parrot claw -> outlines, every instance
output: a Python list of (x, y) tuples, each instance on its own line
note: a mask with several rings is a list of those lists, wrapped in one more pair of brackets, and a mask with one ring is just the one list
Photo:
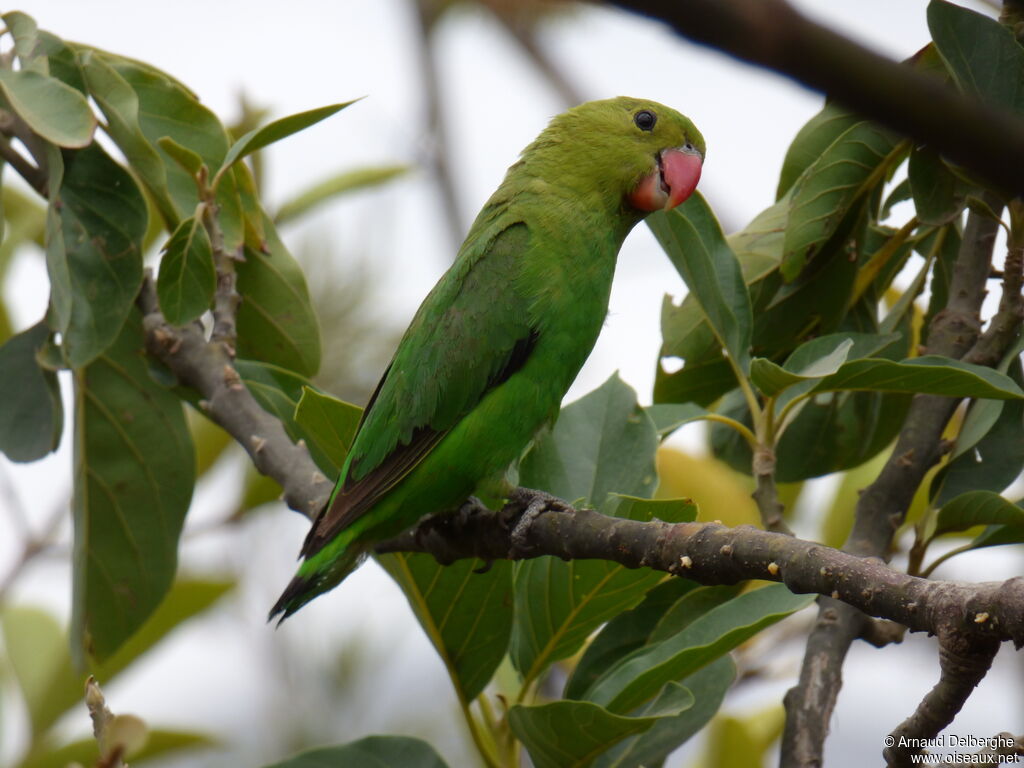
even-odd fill
[(523, 509), (510, 534), (511, 545), (509, 554), (511, 559), (518, 559), (529, 555), (532, 548), (528, 543), (527, 538), (529, 530), (534, 520), (544, 513), (550, 511), (572, 511), (572, 506), (563, 500), (545, 492), (520, 487), (515, 489), (509, 496), (509, 500)]
[(494, 561), (490, 559), (488, 559), (479, 567), (473, 570), (472, 573), (479, 575), (486, 574), (492, 569)]

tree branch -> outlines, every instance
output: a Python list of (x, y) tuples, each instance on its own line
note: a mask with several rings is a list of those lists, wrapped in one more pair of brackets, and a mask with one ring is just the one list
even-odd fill
[(520, 525), (527, 504), (520, 497), (496, 512), (477, 504), (465, 506), (459, 514), (427, 518), (418, 527), (376, 547), (378, 552), (426, 552), (445, 564), (464, 558), (499, 559), (527, 559), (547, 555), (565, 559), (604, 559), (631, 568), (648, 567), (711, 585), (733, 584), (750, 578), (782, 582), (794, 593), (829, 595), (870, 615), (896, 621), (914, 631), (937, 633), (960, 632), (965, 637), (1024, 645), (1024, 576), (1001, 582), (970, 584), (928, 580), (898, 572), (876, 559), (866, 559), (819, 544), (747, 526), (729, 527), (715, 523), (689, 523), (641, 522), (607, 516), (593, 510), (567, 507), (562, 511), (547, 511)]
[(143, 321), (147, 350), (171, 370), (180, 383), (197, 391), (202, 399), (200, 405), (206, 415), (223, 428), (246, 450), (257, 470), (278, 482), (284, 489), (284, 501), (293, 509), (312, 519), (326, 501), (333, 486), (316, 466), (304, 445), (292, 443), (279, 420), (262, 409), (246, 388), (235, 369), (225, 344), (206, 341), (201, 325), (196, 323), (183, 327), (175, 327), (168, 324), (160, 311), (152, 276), (147, 273), (138, 302), (144, 316)]
[(933, 739), (950, 723), (988, 671), (1000, 644), (988, 638), (966, 637), (955, 630), (940, 636), (939, 655), (941, 673), (939, 681), (920, 703), (914, 713), (891, 733), (895, 745), (885, 748), (884, 755), (887, 765), (901, 768), (912, 765), (912, 756), (925, 752), (922, 748), (907, 746)]
[(617, 6), (664, 21), (680, 34), (700, 44), (717, 48), (743, 61), (771, 69), (836, 100), (852, 110), (937, 149), (949, 159), (977, 173), (996, 188), (1017, 194), (1024, 193), (1024, 121), (1005, 111), (947, 87), (936, 77), (895, 63), (802, 16), (784, 0), (612, 0)]
[[(941, 435), (959, 400), (932, 395), (915, 395), (893, 451), (876, 480), (866, 488), (858, 500), (853, 528), (843, 550), (864, 557), (887, 559), (895, 532), (902, 523), (916, 491), (928, 470), (941, 458)], [(784, 697), (787, 715), (780, 765), (784, 768), (801, 768), (821, 765), (828, 726), (842, 682), (840, 671), (851, 643), (865, 633), (865, 617), (852, 606), (819, 601), (819, 618), (809, 638), (798, 684)], [(969, 217), (953, 272), (946, 307), (934, 317), (929, 331), (927, 352), (959, 358), (972, 348), (980, 330), (980, 310), (990, 269), (997, 222), (972, 212)], [(987, 192), (986, 202), (1001, 208), (998, 199)]]

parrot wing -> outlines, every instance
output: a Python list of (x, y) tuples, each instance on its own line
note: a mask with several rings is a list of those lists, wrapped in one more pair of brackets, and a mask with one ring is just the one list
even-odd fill
[(517, 264), (530, 243), (529, 228), (521, 221), (484, 227), (479, 235), (468, 238), (457, 260), (420, 307), (364, 412), (338, 487), (306, 538), (301, 554), (308, 558), (369, 510), (424, 459), (446, 434), (490, 392), (523, 366), (537, 343), (539, 332), (530, 325), (528, 308), (514, 286)]

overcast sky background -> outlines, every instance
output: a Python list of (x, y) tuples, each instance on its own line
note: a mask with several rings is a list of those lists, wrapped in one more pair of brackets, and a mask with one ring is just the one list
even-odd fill
[[(213, 617), (186, 627), (106, 693), (114, 710), (134, 712), (152, 723), (227, 733), (229, 753), (200, 761), (207, 765), (259, 765), (288, 753), (282, 736), (297, 720), (324, 718), (323, 708), (341, 707), (323, 743), (348, 741), (370, 733), (399, 732), (426, 737), (454, 766), (473, 765), (445, 673), (397, 589), (372, 563), (274, 633), (262, 620), (290, 573), (307, 523), (282, 508), (267, 511), (240, 530), (197, 537), (186, 546), (182, 564), (193, 573), (241, 568), (245, 576), (237, 594)], [(276, 117), (360, 96), (366, 100), (267, 151), (269, 203), (277, 204), (329, 173), (361, 165), (423, 164), (425, 108), (418, 68), (416, 23), (403, 0), (274, 3), (236, 0), (157, 2), (30, 0), (19, 7), (55, 34), (150, 62), (185, 82), (224, 120), (236, 115), (240, 92)], [(772, 201), (784, 151), (800, 126), (820, 108), (822, 99), (783, 78), (749, 68), (713, 51), (688, 44), (657, 24), (613, 10), (586, 7), (554, 21), (543, 31), (542, 46), (586, 99), (628, 95), (657, 99), (689, 115), (707, 138), (708, 154), (700, 187), (728, 228), (740, 227)], [(462, 218), (470, 221), (522, 149), (564, 105), (492, 20), (477, 10), (456, 10), (442, 22), (442, 76)], [(366, 253), (382, 277), (381, 310), (402, 326), (453, 257), (436, 191), (426, 172), (415, 172), (401, 182), (339, 202), (316, 216), (300, 235), (329, 241), (341, 253)], [(607, 327), (569, 398), (596, 387), (616, 369), (649, 403), (663, 294), (682, 295), (683, 283), (642, 225), (623, 247)], [(846, 685), (832, 727), (828, 764), (854, 767), (881, 750), (881, 738), (912, 709), (936, 676), (933, 642), (918, 637), (881, 654), (857, 644), (847, 664)], [(801, 0), (795, 3), (808, 14), (891, 58), (906, 58), (928, 41), (924, 0)], [(12, 465), (0, 457), (0, 482), (13, 481), (14, 492), (37, 524), (70, 493), (68, 434), (58, 454), (30, 466)], [(1020, 665), (1001, 655), (1002, 675), (989, 676), (952, 732), (982, 736), (1020, 728), (1022, 701), (997, 682), (1019, 677)], [(47, 287), (41, 260), (25, 253), (15, 263), (4, 295), (19, 329), (37, 321), (46, 307)], [(53, 557), (33, 566), (19, 582), (14, 597), (68, 615), (68, 569)], [(351, 677), (345, 703), (326, 701), (314, 691), (326, 665), (336, 669), (343, 648)], [(791, 681), (784, 679), (739, 696), (729, 706), (741, 714), (777, 701)], [(216, 478), (200, 492), (188, 523), (192, 529), (222, 512)], [(11, 758), (18, 748), (16, 707), (1, 701), (0, 757)], [(17, 551), (13, 539), (0, 535), (0, 574), (5, 573)], [(68, 724), (69, 731), (87, 732), (84, 711)], [(0, 497), (0, 528), (9, 513)], [(225, 468), (220, 483), (235, 476)], [(982, 11), (984, 3), (962, 3)]]

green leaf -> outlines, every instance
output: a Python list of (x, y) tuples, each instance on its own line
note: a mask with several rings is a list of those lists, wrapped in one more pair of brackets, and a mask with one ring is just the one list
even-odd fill
[(210, 240), (202, 221), (195, 216), (182, 220), (164, 246), (157, 283), (157, 291), (160, 307), (167, 321), (173, 325), (183, 325), (199, 317), (212, 303), (216, 287), (216, 277)]
[[(132, 756), (131, 764), (148, 764), (149, 760), (189, 750), (207, 749), (216, 746), (217, 742), (211, 737), (202, 733), (156, 729), (150, 729), (148, 734), (145, 746)], [(18, 768), (66, 768), (71, 765), (95, 765), (100, 757), (96, 739), (91, 737), (67, 744), (51, 751), (33, 755), (18, 764)]]
[(275, 223), (279, 225), (301, 217), (336, 197), (349, 193), (385, 183), (408, 172), (410, 167), (403, 165), (362, 168), (341, 172), (318, 182), (282, 204), (274, 217)]
[(333, 115), (356, 101), (356, 100), (334, 104), (295, 114), (274, 121), (265, 126), (251, 130), (235, 142), (229, 149), (224, 159), (221, 170), (229, 168), (236, 162), (249, 154), (311, 126)]
[(446, 764), (429, 744), (419, 739), (401, 736), (369, 736), (346, 745), (313, 749), (264, 768), (336, 768), (343, 766), (374, 768), (447, 768)]
[[(312, 420), (307, 418), (311, 403), (307, 403), (303, 416), (303, 424), (299, 420), (299, 406), (306, 390), (316, 390), (306, 378), (287, 369), (253, 360), (236, 359), (235, 368), (247, 388), (262, 408), (281, 420), (289, 436), (295, 441), (304, 440), (313, 459), (322, 470), (331, 477), (337, 477), (341, 467), (330, 458), (332, 454), (337, 454), (338, 446), (333, 446), (327, 452), (325, 442), (329, 442), (330, 425), (316, 424), (317, 434), (308, 428)], [(345, 418), (340, 414), (336, 414), (340, 423)], [(355, 407), (343, 404), (351, 409)]]
[(710, 412), (706, 409), (691, 403), (670, 403), (666, 404), (656, 404), (646, 408), (646, 413), (654, 424), (659, 436), (664, 437), (686, 424), (706, 418)]
[[(946, 464), (934, 478), (931, 485), (934, 505), (941, 505), (968, 491), (990, 491), (998, 493), (1009, 487), (1020, 474), (1024, 449), (1024, 402), (1011, 401), (1004, 404), (999, 401), (980, 400), (974, 402), (974, 407), (997, 403), (1004, 406), (1000, 411), (990, 430), (979, 441)], [(970, 411), (962, 429), (970, 427)]]
[(477, 560), (460, 560), (446, 566), (440, 565), (431, 555), (399, 553), (377, 557), (381, 564), (402, 588), (421, 625), (443, 661), (462, 701), (469, 702), (482, 692), (505, 655), (512, 626), (512, 562), (495, 561), (485, 573), (476, 573), (484, 564)]
[(354, 405), (320, 393), (309, 387), (304, 387), (294, 417), (296, 424), (303, 428), (310, 441), (311, 451), (313, 446), (328, 459), (330, 467), (321, 467), (333, 477), (338, 476), (353, 442), (362, 414), (362, 409)]
[(837, 373), (822, 379), (811, 392), (823, 392), (839, 390), (860, 390), (934, 394), (955, 397), (968, 397), (1002, 399), (1024, 399), (1024, 393), (1012, 379), (991, 369), (936, 355), (930, 355), (897, 362), (883, 359), (871, 359), (855, 360), (843, 365)]
[(75, 148), (85, 147), (91, 143), (96, 121), (87, 100), (82, 93), (58, 79), (44, 75), (36, 71), (23, 69), (18, 71), (0, 70), (0, 91), (13, 111), (40, 137), (60, 147)]
[(0, 348), (0, 412), (0, 448), (10, 460), (18, 462), (33, 461), (56, 449), (59, 444), (63, 427), (63, 406), (56, 374), (39, 366), (36, 355), (49, 340), (50, 332), (45, 323), (41, 322), (10, 338)]
[(663, 709), (655, 710), (641, 716), (624, 716), (614, 714), (592, 702), (564, 700), (536, 706), (514, 705), (509, 712), (509, 723), (513, 732), (526, 746), (536, 768), (580, 768), (591, 765), (596, 757), (623, 738), (648, 730), (662, 718), (675, 716), (693, 706), (694, 697), (687, 689), (677, 683), (670, 682), (666, 686), (666, 694), (662, 700)]
[(600, 508), (610, 492), (649, 497), (657, 483), (654, 455), (658, 445), (656, 429), (637, 402), (636, 393), (614, 373), (604, 384), (562, 410), (552, 431), (537, 441), (520, 465), (521, 482), (528, 487), (541, 489), (567, 500), (586, 499)]
[[(24, 695), (34, 733), (43, 734), (69, 709), (80, 704), (85, 674), (74, 669), (67, 641), (66, 631), (48, 614), (36, 608), (9, 607), (0, 611), (6, 647)], [(109, 682), (182, 623), (204, 611), (234, 585), (229, 582), (178, 580), (172, 587), (166, 598), (136, 634), (112, 657), (101, 665), (92, 667), (91, 671), (101, 683)]]
[(674, 578), (660, 582), (649, 590), (640, 603), (631, 609), (621, 612), (609, 621), (604, 626), (587, 646), (582, 656), (575, 666), (564, 690), (564, 698), (579, 699), (596, 679), (621, 658), (646, 644), (650, 635), (664, 614), (683, 596), (700, 585), (695, 582), (682, 578)]
[(917, 217), (923, 224), (942, 225), (951, 221), (960, 215), (965, 205), (965, 191), (957, 178), (944, 162), (937, 151), (928, 147), (915, 147), (910, 154), (908, 166), (909, 180), (913, 196)]
[(107, 130), (113, 140), (129, 160), (131, 166), (149, 192), (168, 227), (173, 228), (190, 208), (178, 209), (170, 193), (165, 162), (142, 130), (139, 97), (129, 82), (112, 66), (94, 51), (85, 51), (79, 54), (84, 75), (90, 92), (107, 121)]
[(245, 248), (245, 261), (236, 264), (237, 289), (244, 298), (237, 315), (239, 355), (277, 365), (307, 376), (313, 376), (319, 368), (321, 348), (319, 324), (312, 307), (306, 280), (301, 268), (280, 240), (271, 221), (263, 215), (262, 221), (269, 251), (266, 253), (249, 247)]
[[(92, 670), (99, 683), (109, 682), (163, 640), (174, 630), (188, 620), (205, 612), (236, 586), (235, 582), (226, 580), (208, 580), (181, 578), (175, 581), (156, 609), (139, 629), (109, 658)], [(81, 692), (76, 686), (75, 695), (80, 698)]]
[(787, 377), (799, 376), (786, 386), (787, 391), (777, 400), (779, 408), (813, 388), (816, 381), (835, 373), (847, 362), (875, 355), (898, 345), (902, 339), (901, 333), (881, 334), (870, 333), (842, 332), (818, 337), (802, 344), (793, 351), (782, 366)]
[(862, 119), (834, 103), (829, 102), (804, 125), (794, 138), (788, 149), (784, 160), (777, 191), (777, 200), (781, 200), (792, 188), (794, 184), (837, 138)]
[[(38, 43), (38, 29), (35, 20), (26, 14), (19, 11), (13, 11), (2, 14), (2, 18), (14, 40), (15, 51), (23, 69), (29, 68), (36, 69), (33, 61), (38, 55), (37, 47)], [(47, 74), (44, 70), (41, 74)]]
[(740, 370), (746, 372), (749, 368), (752, 319), (750, 299), (738, 261), (727, 243), (713, 214), (699, 193), (695, 193), (686, 202), (670, 212), (652, 215), (646, 221), (700, 305), (715, 336), (733, 359)]
[(203, 160), (199, 155), (168, 136), (164, 136), (157, 140), (156, 144), (161, 149), (183, 169), (191, 176), (196, 177), (204, 166)]
[(781, 271), (786, 281), (792, 281), (812, 257), (822, 250), (832, 237), (842, 232), (842, 225), (874, 188), (883, 182), (889, 158), (898, 144), (898, 137), (871, 122), (861, 122), (850, 127), (831, 143), (795, 183), (784, 243), (784, 252)]
[(960, 89), (1000, 107), (1024, 113), (1024, 49), (1015, 38), (1013, 30), (993, 19), (958, 5), (937, 0), (932, 0), (927, 9), (928, 26), (938, 51)]
[[(663, 573), (642, 569), (628, 569), (612, 562), (599, 560), (566, 562), (550, 557), (521, 561), (515, 570), (515, 620), (510, 647), (511, 660), (528, 682), (538, 678), (551, 663), (574, 654), (590, 634), (602, 624), (638, 602), (647, 591), (665, 578)], [(653, 500), (630, 497), (612, 497), (605, 512), (616, 517), (645, 521), (657, 518), (669, 522), (693, 521), (696, 517), (696, 507), (687, 499)]]
[(71, 704), (59, 695), (69, 680), (74, 682), (74, 700), (81, 697), (81, 680), (73, 670), (64, 630), (49, 613), (39, 608), (8, 605), (0, 610), (5, 650), (26, 705), (33, 734), (42, 734)]
[(606, 671), (587, 692), (586, 698), (604, 706), (611, 712), (628, 712), (655, 696), (666, 681), (675, 680), (691, 674), (731, 650), (763, 629), (813, 602), (813, 596), (795, 596), (783, 585), (772, 585), (743, 594), (719, 606), (696, 620), (684, 630), (660, 643), (639, 649)]
[(965, 531), (978, 525), (1001, 525), (1024, 530), (1024, 510), (1008, 501), (998, 494), (990, 491), (972, 491), (960, 495), (945, 504), (938, 513), (934, 535), (939, 536), (947, 533)]
[(194, 483), (195, 457), (179, 398), (152, 381), (147, 371), (140, 315), (134, 310), (115, 343), (104, 354), (75, 374), (75, 475), (72, 505), (74, 526), (72, 639), (75, 647), (99, 662), (109, 659), (154, 611), (171, 586), (176, 569), (178, 541)]
[[(62, 333), (66, 357), (73, 367), (84, 366), (94, 359), (116, 339), (133, 305), (142, 282), (143, 270), (141, 251), (148, 215), (144, 199), (130, 174), (107, 155), (101, 147), (94, 144), (82, 150), (63, 152), (63, 177), (53, 175), (58, 171), (51, 166), (51, 200), (47, 234), (47, 258), (51, 279), (54, 316), (50, 326)], [(60, 163), (59, 155), (52, 155), (54, 163)]]
[[(751, 380), (766, 396), (773, 397), (792, 385), (811, 379), (818, 379), (836, 372), (846, 361), (853, 343), (853, 339), (845, 338), (836, 343), (834, 339), (829, 339), (829, 346), (835, 347), (820, 357), (812, 360), (805, 366), (796, 371), (791, 371), (764, 358), (755, 358), (751, 364)], [(819, 338), (807, 343), (820, 342)]]
[[(673, 717), (663, 717), (647, 731), (623, 741), (613, 747), (595, 762), (596, 768), (631, 768), (642, 765), (656, 765), (670, 753), (687, 741), (707, 724), (718, 710), (725, 695), (736, 675), (736, 667), (727, 654), (679, 682), (691, 692), (695, 700), (693, 706)], [(660, 711), (665, 705), (665, 698), (672, 695), (674, 688), (667, 686), (656, 698), (636, 711), (636, 715), (647, 715), (651, 711)]]

